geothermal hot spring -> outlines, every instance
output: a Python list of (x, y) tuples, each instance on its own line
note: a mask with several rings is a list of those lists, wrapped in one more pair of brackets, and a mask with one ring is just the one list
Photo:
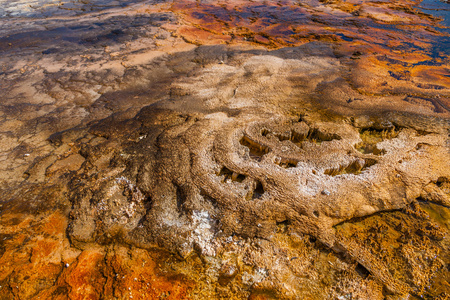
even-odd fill
[(450, 3), (446, 0), (215, 0), (0, 0), (0, 299), (350, 299), (387, 300), (450, 299)]

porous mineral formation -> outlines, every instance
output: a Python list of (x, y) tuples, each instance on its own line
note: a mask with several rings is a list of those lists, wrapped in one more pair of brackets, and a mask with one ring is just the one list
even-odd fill
[(18, 1), (5, 6), (0, 50), (2, 54), (0, 122), (1, 179), (0, 224), (0, 299), (406, 299), (447, 299), (450, 279), (449, 223), (450, 211), (450, 79), (448, 53), (438, 47), (449, 37), (438, 30), (437, 19), (411, 8), (411, 0), (392, 3), (348, 1), (260, 2), (232, 1), (200, 4), (192, 1), (136, 1), (129, 5), (98, 1), (82, 3), (63, 2), (25, 10), (17, 16)]
[[(120, 121), (119, 133), (113, 132), (117, 120), (106, 120), (90, 128), (91, 133), (106, 139), (103, 143), (81, 150), (86, 160), (83, 179), (77, 174), (72, 181), (72, 209), (68, 233), (72, 241), (80, 246), (94, 242), (107, 243), (119, 240), (140, 247), (149, 248), (156, 245), (172, 251), (185, 259), (194, 251), (204, 256), (217, 257), (226, 242), (236, 236), (273, 242), (280, 224), (286, 224), (290, 235), (309, 235), (330, 249), (350, 256), (392, 292), (401, 294), (409, 291), (409, 287), (392, 276), (388, 267), (367, 249), (336, 233), (334, 226), (350, 220), (386, 211), (405, 209), (419, 197), (448, 206), (450, 202), (448, 192), (439, 187), (450, 180), (450, 158), (448, 144), (448, 123), (444, 120), (407, 113), (368, 112), (350, 116), (324, 115), (293, 97), (289, 79), (297, 72), (308, 70), (318, 77), (326, 76), (334, 61), (312, 56), (301, 59), (284, 59), (269, 55), (248, 58), (238, 64), (218, 69), (214, 63), (188, 82), (176, 83), (178, 95), (144, 108), (135, 117)], [(100, 156), (112, 157), (106, 169), (94, 170)], [(122, 140), (121, 153), (110, 144), (118, 139)], [(199, 103), (183, 110), (171, 108), (188, 103)], [(281, 266), (289, 268), (285, 261)]]

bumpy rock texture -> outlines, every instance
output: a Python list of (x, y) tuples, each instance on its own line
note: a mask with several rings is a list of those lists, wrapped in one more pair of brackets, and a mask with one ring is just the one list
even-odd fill
[[(0, 230), (0, 297), (6, 299), (211, 299), (402, 299), (409, 296), (443, 300), (448, 296), (450, 255), (448, 238), (450, 207), (450, 90), (448, 53), (437, 51), (433, 44), (446, 36), (433, 28), (435, 20), (430, 16), (405, 9), (406, 1), (390, 6), (379, 3), (265, 3), (262, 7), (244, 2), (201, 5), (188, 1), (160, 3), (145, 2), (123, 7), (115, 3), (102, 8), (101, 1), (90, 12), (73, 10), (59, 19), (43, 19), (47, 9), (60, 11), (50, 6), (36, 10), (32, 18), (16, 19), (12, 3), (3, 24), (20, 21), (21, 27), (5, 30), (1, 48), (3, 54), (1, 124), (2, 192)], [(410, 56), (402, 46), (422, 47)], [(414, 27), (418, 40), (404, 33)], [(398, 45), (385, 44), (395, 34)], [(26, 31), (37, 25), (47, 27), (40, 31)], [(362, 27), (375, 34), (361, 36)]]
[[(450, 162), (448, 143), (448, 123), (444, 120), (404, 113), (369, 113), (348, 117), (332, 115), (325, 117), (301, 100), (295, 100), (288, 78), (292, 78), (297, 70), (313, 69), (317, 76), (328, 76), (333, 60), (313, 57), (287, 60), (270, 55), (247, 58), (236, 66), (232, 60), (226, 69), (209, 66), (189, 83), (176, 83), (177, 95), (141, 110), (134, 118), (122, 120), (118, 130), (126, 134), (112, 132), (117, 120), (106, 120), (90, 128), (91, 132), (107, 139), (103, 144), (82, 151), (86, 159), (85, 180), (75, 176), (72, 217), (69, 234), (75, 243), (107, 242), (121, 240), (140, 247), (162, 246), (186, 258), (194, 249), (202, 255), (216, 256), (225, 241), (233, 236), (272, 241), (280, 224), (286, 224), (291, 234), (309, 234), (331, 249), (348, 254), (384, 284), (392, 292), (408, 292), (408, 286), (394, 279), (388, 268), (364, 248), (335, 233), (334, 226), (348, 220), (367, 216), (382, 211), (404, 209), (420, 196), (448, 206), (450, 202), (449, 193), (438, 186), (449, 182)], [(108, 167), (100, 171), (92, 169), (101, 153), (114, 151), (110, 144), (115, 139), (125, 139), (122, 152), (113, 154)], [(232, 90), (208, 88), (225, 80), (236, 83)], [(192, 104), (181, 111), (168, 108), (184, 104)], [(207, 78), (203, 90), (198, 77)], [(308, 93), (308, 88), (298, 88), (294, 91)], [(215, 56), (221, 49), (214, 49)]]

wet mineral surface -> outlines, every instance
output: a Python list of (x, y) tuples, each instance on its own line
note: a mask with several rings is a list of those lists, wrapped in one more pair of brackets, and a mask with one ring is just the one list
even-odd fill
[(104, 1), (0, 0), (0, 299), (448, 299), (450, 295), (450, 68), (449, 3), (429, 0), (421, 1)]

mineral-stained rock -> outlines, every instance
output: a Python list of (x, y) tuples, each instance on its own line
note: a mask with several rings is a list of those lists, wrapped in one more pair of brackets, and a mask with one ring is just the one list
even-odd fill
[[(277, 86), (261, 85), (267, 81), (262, 74), (277, 78), (277, 85), (290, 87), (288, 80), (296, 64), (305, 66), (315, 57), (289, 62), (289, 68), (284, 59), (269, 56), (265, 59), (251, 58), (233, 67), (233, 74), (211, 66), (197, 76), (203, 80), (224, 80), (240, 82), (235, 92), (225, 97), (222, 90), (210, 90), (195, 81), (174, 83), (189, 92), (142, 109), (135, 117), (124, 123), (133, 124), (125, 134), (110, 135), (109, 139), (122, 141), (112, 158), (108, 168), (93, 174), (85, 167), (87, 177), (73, 176), (71, 224), (69, 235), (74, 244), (98, 242), (102, 244), (117, 240), (144, 248), (163, 247), (185, 258), (194, 251), (204, 256), (216, 257), (222, 250), (225, 241), (235, 235), (249, 239), (275, 240), (278, 224), (287, 224), (291, 234), (310, 235), (327, 247), (349, 255), (393, 293), (406, 293), (411, 288), (364, 247), (335, 233), (334, 225), (384, 211), (404, 209), (419, 197), (434, 199), (438, 197), (440, 203), (449, 203), (448, 195), (431, 187), (450, 179), (450, 163), (446, 120), (405, 113), (391, 113), (380, 116), (372, 111), (352, 116), (331, 115), (327, 117), (307, 104), (297, 108), (286, 100), (293, 96), (281, 90), (276, 100), (268, 96), (277, 91)], [(110, 132), (114, 125), (109, 119), (90, 128), (99, 135)], [(252, 284), (264, 282), (266, 271), (259, 271), (246, 280)], [(101, 143), (94, 152), (85, 152), (86, 161), (92, 163), (103, 150)], [(186, 98), (194, 104), (185, 112), (170, 108), (178, 103), (182, 105)], [(327, 73), (329, 61), (321, 59), (323, 72)], [(216, 74), (212, 79), (203, 79), (207, 73)], [(207, 99), (217, 99), (213, 107)], [(254, 91), (263, 91), (257, 99)], [(281, 294), (288, 292), (279, 286)], [(320, 66), (311, 71), (319, 73)]]
[[(434, 45), (447, 37), (436, 29), (436, 19), (408, 8), (416, 2), (306, 1), (261, 2), (233, 1), (203, 3), (185, 0), (167, 3), (150, 1), (121, 8), (115, 1), (102, 8), (76, 12), (78, 4), (62, 2), (61, 7), (26, 8), (37, 11), (33, 18), (2, 18), (1, 40), (0, 171), (0, 299), (401, 299), (409, 297), (448, 298), (449, 271), (448, 208), (450, 201), (449, 105), (450, 91), (448, 56)], [(66, 8), (75, 9), (65, 18), (40, 18), (48, 12)], [(7, 5), (8, 12), (22, 1)]]

